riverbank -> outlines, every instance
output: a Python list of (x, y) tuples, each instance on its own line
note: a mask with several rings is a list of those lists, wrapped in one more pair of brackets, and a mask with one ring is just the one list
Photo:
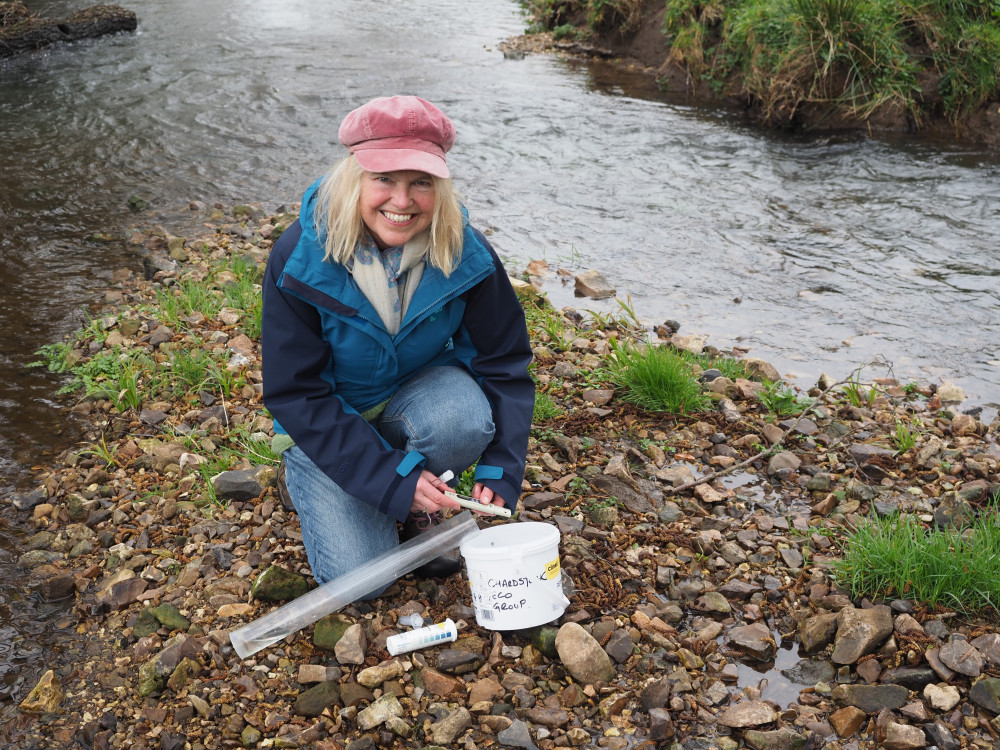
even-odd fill
[[(269, 420), (260, 401), (259, 328), (249, 278), (260, 271), (275, 237), (293, 216), (244, 207), (204, 214), (205, 229), (189, 237), (137, 234), (130, 241), (144, 256), (144, 278), (122, 269), (105, 297), (106, 308), (64, 352), (67, 366), (118, 350), (117, 362), (148, 362), (143, 368), (92, 371), (91, 397), (72, 406), (70, 417), (89, 425), (87, 444), (36, 470), (37, 490), (8, 499), (36, 531), (19, 562), (41, 597), (69, 599), (66, 649), (29, 699), (7, 747), (169, 748), (266, 747), (350, 748), (433, 746), (549, 748), (592, 745), (620, 749), (676, 743), (688, 748), (839, 746), (992, 747), (1000, 727), (1000, 633), (993, 623), (902, 600), (873, 604), (836, 587), (831, 570), (849, 533), (868, 517), (900, 511), (928, 526), (947, 526), (979, 513), (998, 492), (1000, 420), (988, 425), (961, 411), (954, 388), (891, 381), (873, 365), (817, 386), (808, 398), (749, 379), (704, 378), (714, 408), (686, 416), (646, 412), (626, 402), (604, 375), (611, 343), (638, 335), (634, 315), (602, 316), (547, 310), (525, 284), (540, 395), (518, 519), (549, 522), (561, 529), (561, 568), (571, 583), (569, 609), (549, 628), (495, 633), (478, 625), (463, 577), (425, 582), (406, 575), (375, 603), (356, 605), (243, 661), (232, 651), (227, 634), (274, 607), (257, 586), (272, 565), (291, 572), (295, 586), (309, 585), (297, 517), (277, 495)], [(429, 622), (453, 618), (460, 630), (456, 644), (388, 658), (384, 642), (413, 611)], [(215, 297), (211, 315), (180, 304), (196, 297)], [(661, 326), (658, 333), (680, 348), (702, 346)], [(185, 386), (176, 375), (194, 359), (202, 364)], [(543, 287), (549, 270), (538, 262), (529, 269)], [(913, 444), (901, 443), (900, 424), (906, 425)], [(141, 399), (153, 380), (158, 398)], [(812, 402), (801, 421), (790, 416)], [(777, 380), (762, 361), (754, 368)]]
[(861, 130), (879, 138), (904, 136), (962, 142), (972, 146), (1000, 152), (1000, 81), (996, 73), (1000, 56), (1000, 22), (983, 8), (956, 6), (947, 11), (909, 4), (882, 4), (877, 0), (860, 0), (849, 3), (729, 3), (571, 0), (556, 2), (539, 0), (529, 4), (533, 32), (506, 42), (507, 49), (518, 53), (543, 51), (613, 60), (634, 70), (645, 71), (664, 91), (697, 104), (724, 105), (765, 127), (802, 132)]

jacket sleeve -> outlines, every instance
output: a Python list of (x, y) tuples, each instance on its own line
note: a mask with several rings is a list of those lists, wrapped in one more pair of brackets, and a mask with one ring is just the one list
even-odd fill
[(413, 470), (424, 461), (418, 452), (408, 453), (391, 448), (357, 412), (337, 395), (335, 386), (322, 377), (333, 355), (331, 347), (323, 336), (318, 310), (302, 299), (279, 288), (278, 283), (285, 265), (299, 238), (301, 229), (297, 222), (284, 232), (272, 250), (262, 283), (263, 307), (262, 323), (263, 399), (272, 415), (298, 446), (327, 476), (352, 495), (372, 505), (385, 514), (402, 521), (409, 513), (420, 472)]
[(523, 310), (500, 260), (484, 236), (474, 229), (479, 241), (491, 252), (496, 271), (470, 291), (463, 320), (463, 328), (473, 355), (468, 363), (491, 403), (496, 431), (493, 439), (484, 451), (476, 468), (476, 479), (501, 496), (510, 509), (514, 510), (520, 495), (525, 466), (527, 445), (534, 405), (534, 384), (528, 370), (532, 355)]

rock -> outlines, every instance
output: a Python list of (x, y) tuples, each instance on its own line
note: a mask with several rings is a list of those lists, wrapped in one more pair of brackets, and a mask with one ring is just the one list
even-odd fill
[(730, 645), (761, 662), (772, 661), (776, 652), (777, 646), (767, 626), (760, 623), (735, 627), (726, 634)]
[(863, 723), (867, 721), (867, 714), (859, 708), (854, 706), (846, 706), (830, 714), (829, 720), (834, 729), (839, 737), (844, 738), (852, 736), (858, 732)]
[(448, 714), (445, 718), (438, 722), (430, 725), (430, 738), (435, 744), (448, 747), (472, 724), (472, 716), (465, 707), (459, 707)]
[(264, 490), (257, 478), (258, 468), (223, 472), (216, 476), (212, 480), (216, 495), (221, 501), (242, 501), (251, 500), (259, 497)]
[(617, 498), (625, 508), (635, 514), (656, 513), (656, 507), (650, 499), (625, 481), (618, 477), (607, 475), (594, 476), (590, 481), (591, 486), (611, 497)]
[(779, 714), (767, 703), (760, 701), (743, 701), (728, 708), (719, 715), (716, 720), (717, 724), (731, 728), (741, 728), (759, 726), (776, 721)]
[(924, 730), (932, 743), (941, 750), (959, 750), (961, 744), (955, 737), (951, 730), (943, 723), (939, 721), (935, 721), (924, 725)]
[(523, 748), (526, 750), (539, 750), (532, 740), (530, 732), (526, 723), (520, 720), (514, 720), (507, 729), (501, 731), (497, 734), (497, 738), (500, 743), (506, 747)]
[(833, 613), (827, 613), (806, 618), (799, 627), (799, 634), (800, 642), (805, 653), (814, 653), (824, 648), (832, 642), (837, 631), (838, 615)]
[(896, 684), (901, 685), (911, 690), (919, 691), (936, 680), (937, 676), (933, 669), (924, 666), (910, 667), (903, 666), (888, 670), (881, 675), (881, 682), (888, 684)]
[(866, 685), (852, 684), (850, 685), (839, 685), (831, 692), (831, 697), (840, 703), (859, 708), (869, 714), (875, 714), (886, 708), (893, 710), (901, 708), (906, 702), (908, 698), (908, 689), (899, 685)]
[(367, 708), (359, 712), (357, 716), (358, 727), (366, 731), (382, 724), (393, 717), (403, 717), (404, 709), (395, 695), (391, 693), (386, 693), (379, 698)]
[(341, 639), (337, 641), (334, 649), (337, 660), (342, 664), (364, 664), (367, 650), (367, 639), (360, 624), (355, 623), (348, 627)]
[(929, 684), (924, 687), (923, 696), (930, 706), (937, 711), (946, 712), (951, 710), (960, 702), (961, 698), (960, 694), (957, 688), (951, 685), (941, 684)]
[(370, 689), (376, 688), (386, 681), (400, 677), (405, 673), (402, 662), (397, 658), (393, 658), (374, 666), (361, 670), (357, 675), (356, 679), (358, 683)]
[(308, 583), (305, 577), (277, 565), (271, 565), (255, 579), (250, 594), (258, 600), (277, 603), (292, 600), (304, 594), (309, 590)]
[(797, 471), (801, 466), (801, 459), (793, 453), (789, 451), (782, 451), (769, 458), (767, 470), (769, 475), (774, 475), (783, 470)]
[(4, 22), (0, 26), (0, 58), (12, 56), (40, 49), (53, 44), (76, 41), (115, 33), (136, 31), (137, 19), (135, 12), (116, 5), (97, 5), (79, 10), (63, 19), (51, 19), (38, 17), (25, 10), (18, 23), (7, 23), (8, 8), (23, 10), (24, 6), (20, 2), (4, 3)]
[(820, 682), (829, 683), (835, 678), (835, 669), (829, 662), (820, 660), (803, 659), (791, 668), (781, 670), (781, 674), (790, 681), (800, 685), (813, 686)]
[(609, 656), (595, 639), (579, 624), (571, 622), (561, 626), (555, 640), (555, 645), (561, 661), (573, 677), (582, 683), (589, 684), (612, 681), (616, 673)]
[(190, 620), (181, 614), (175, 605), (168, 603), (164, 603), (150, 610), (152, 614), (160, 624), (168, 630), (187, 630), (191, 624)]
[(588, 297), (592, 299), (604, 299), (614, 296), (616, 292), (614, 288), (601, 273), (595, 270), (587, 270), (575, 277), (575, 281), (574, 294), (579, 297)]
[(779, 373), (775, 367), (763, 359), (752, 357), (744, 357), (741, 362), (751, 379), (761, 382), (768, 381), (774, 383), (780, 382), (782, 379)]
[(649, 711), (650, 725), (650, 739), (657, 742), (668, 740), (674, 737), (675, 731), (669, 711), (663, 708), (654, 708)]
[(891, 609), (884, 605), (878, 605), (869, 609), (857, 609), (853, 607), (844, 607), (837, 616), (837, 630), (831, 660), (837, 664), (852, 664), (861, 657), (878, 649), (893, 632), (893, 621)]
[(200, 663), (189, 657), (183, 657), (174, 669), (167, 680), (166, 686), (175, 692), (181, 691), (197, 677), (203, 668)]
[(62, 701), (65, 695), (62, 685), (55, 675), (54, 670), (47, 670), (19, 706), (21, 710), (29, 713), (46, 714), (54, 711)]
[(802, 750), (808, 740), (808, 735), (786, 727), (772, 731), (748, 730), (744, 733), (744, 739), (747, 745), (758, 750)]
[(927, 745), (926, 738), (923, 731), (916, 727), (894, 722), (889, 722), (886, 732), (886, 738), (882, 746), (888, 750), (919, 750)]
[(332, 652), (344, 634), (354, 623), (350, 618), (340, 613), (333, 613), (322, 618), (316, 622), (313, 635), (313, 643), (318, 647)]
[(691, 608), (697, 611), (709, 614), (716, 614), (725, 615), (729, 614), (732, 610), (730, 603), (722, 593), (715, 591), (711, 591), (699, 597), (692, 603)]
[(429, 667), (421, 670), (420, 677), (426, 689), (433, 694), (443, 697), (447, 697), (459, 692), (462, 686), (462, 682), (457, 678), (445, 674)]
[(984, 709), (994, 714), (1000, 714), (1000, 678), (984, 678), (974, 683), (969, 691), (969, 699), (974, 703)]
[(936, 390), (936, 394), (942, 403), (960, 403), (966, 399), (966, 394), (962, 388), (948, 381), (944, 381)]
[(963, 638), (954, 637), (940, 649), (939, 658), (948, 668), (958, 673), (974, 678), (982, 674), (985, 659), (973, 645)]

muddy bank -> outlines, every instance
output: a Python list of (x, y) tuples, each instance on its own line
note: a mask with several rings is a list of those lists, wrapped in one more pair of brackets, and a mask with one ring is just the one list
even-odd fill
[(115, 33), (136, 31), (137, 19), (134, 12), (116, 5), (96, 5), (75, 12), (64, 19), (41, 18), (33, 14), (20, 2), (0, 2), (0, 58), (10, 57), (61, 43), (93, 38)]
[[(109, 399), (76, 402), (71, 411), (90, 426), (86, 444), (35, 470), (36, 489), (4, 499), (34, 531), (19, 562), (41, 597), (68, 600), (66, 655), (39, 679), (7, 741), (10, 748), (147, 748), (296, 747), (320, 750), (431, 746), (538, 748), (797, 748), (808, 747), (992, 748), (1000, 731), (1000, 635), (993, 612), (984, 621), (902, 599), (866, 600), (838, 587), (831, 568), (849, 531), (873, 515), (903, 513), (930, 527), (951, 527), (983, 512), (1000, 489), (1000, 419), (987, 425), (961, 410), (959, 389), (898, 383), (870, 368), (858, 372), (856, 399), (844, 391), (850, 372), (819, 382), (794, 416), (776, 414), (763, 383), (705, 370), (700, 377), (713, 408), (688, 416), (648, 413), (630, 404), (600, 376), (612, 339), (641, 335), (629, 319), (553, 311), (560, 325), (531, 326), (539, 391), (550, 405), (534, 425), (517, 521), (542, 521), (561, 530), (560, 560), (570, 604), (557, 621), (531, 630), (493, 631), (479, 624), (464, 576), (427, 580), (405, 575), (376, 602), (353, 605), (244, 660), (233, 651), (227, 634), (311, 586), (297, 516), (278, 496), (274, 466), (247, 448), (272, 436), (272, 426), (260, 400), (260, 343), (248, 334), (249, 312), (227, 307), (212, 316), (185, 315), (183, 329), (164, 325), (160, 296), (209, 279), (220, 293), (234, 280), (212, 270), (232, 256), (262, 267), (273, 241), (294, 215), (242, 208), (203, 216), (209, 228), (189, 237), (135, 234), (132, 242), (146, 253), (145, 277), (120, 270), (100, 324), (74, 344), (75, 356), (85, 359), (109, 347), (144, 351), (163, 364), (174, 350), (200, 350), (225, 362), (237, 385), (225, 398), (210, 389), (118, 410)], [(459, 632), (455, 643), (390, 657), (385, 640), (404, 629), (399, 618), (417, 613), (428, 623), (453, 619)], [(656, 333), (665, 345), (697, 350), (702, 344), (661, 325)], [(226, 472), (209, 478), (199, 467), (237, 451), (241, 456)], [(558, 271), (535, 262), (530, 277), (544, 289)], [(527, 308), (544, 309), (530, 282), (520, 282)], [(913, 445), (899, 446), (896, 424), (912, 424)], [(765, 361), (752, 365), (761, 377), (778, 378)]]
[[(996, 152), (1000, 151), (1000, 100), (989, 101), (954, 122), (944, 115), (941, 96), (937, 89), (941, 74), (928, 68), (919, 74), (920, 100), (926, 113), (917, 120), (900, 106), (884, 106), (865, 118), (850, 117), (830, 105), (802, 102), (789, 117), (773, 117), (773, 113), (765, 112), (753, 97), (744, 93), (720, 93), (720, 89), (673, 58), (663, 30), (665, 10), (662, 3), (636, 3), (636, 12), (625, 31), (610, 26), (596, 32), (587, 25), (585, 16), (579, 13), (560, 18), (560, 22), (576, 27), (578, 40), (567, 34), (556, 40), (551, 31), (531, 34), (506, 40), (501, 46), (509, 54), (549, 52), (568, 56), (593, 57), (614, 61), (632, 70), (646, 72), (667, 93), (690, 103), (729, 107), (736, 113), (760, 125), (799, 132), (825, 132), (841, 130), (861, 130), (875, 137), (907, 138), (964, 143)], [(737, 74), (732, 74), (723, 88), (728, 92), (740, 92), (741, 87)]]

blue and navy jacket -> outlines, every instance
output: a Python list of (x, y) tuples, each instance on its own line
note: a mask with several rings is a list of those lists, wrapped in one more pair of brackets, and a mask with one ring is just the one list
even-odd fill
[(324, 260), (324, 245), (313, 220), (318, 180), (304, 194), (300, 216), (274, 244), (263, 280), (263, 399), (275, 420), (275, 432), (286, 432), (300, 449), (340, 487), (401, 522), (409, 513), (424, 457), (415, 451), (405, 452), (390, 447), (360, 414), (389, 399), (402, 384), (426, 368), (443, 365), (461, 366), (474, 376), (492, 405), (496, 433), (477, 464), (476, 479), (501, 496), (513, 511), (520, 495), (535, 389), (527, 368), (532, 357), (523, 312), (500, 260), (484, 236), (465, 221), (460, 264), (447, 278), (428, 263), (396, 336), (390, 335), (344, 265)]

